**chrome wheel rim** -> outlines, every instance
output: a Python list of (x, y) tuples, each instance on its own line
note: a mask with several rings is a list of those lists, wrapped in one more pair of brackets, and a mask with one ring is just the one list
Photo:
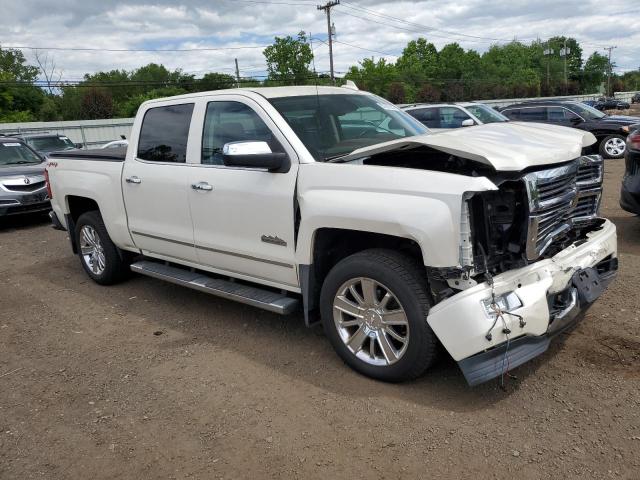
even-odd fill
[(625, 150), (625, 142), (623, 139), (615, 137), (617, 138), (612, 138), (608, 140), (605, 144), (605, 150), (608, 155), (613, 156), (618, 156), (623, 154)]
[(346, 281), (338, 290), (333, 302), (333, 312), (334, 324), (341, 339), (349, 351), (358, 358), (368, 364), (378, 366), (389, 366), (399, 361), (406, 352), (409, 342), (409, 323), (405, 310), (393, 292), (383, 284), (367, 277), (360, 277)]
[(83, 261), (89, 270), (98, 276), (104, 272), (106, 263), (103, 247), (99, 236), (94, 228), (89, 225), (84, 225), (80, 231), (80, 248)]

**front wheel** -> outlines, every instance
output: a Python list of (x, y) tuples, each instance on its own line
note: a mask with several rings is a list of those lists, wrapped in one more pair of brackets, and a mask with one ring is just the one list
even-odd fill
[(334, 349), (347, 364), (360, 373), (381, 380), (395, 382), (417, 378), (433, 363), (437, 352), (437, 339), (427, 323), (430, 301), (424, 273), (411, 258), (389, 250), (373, 249), (357, 253), (342, 260), (327, 275), (321, 291), (321, 310), (324, 329)]
[(123, 280), (129, 273), (129, 264), (126, 253), (121, 253), (112, 241), (109, 236), (99, 211), (91, 211), (83, 214), (78, 218), (75, 231), (78, 253), (82, 265), (87, 274), (96, 282), (103, 285), (111, 285)]
[(620, 135), (610, 135), (603, 139), (600, 145), (600, 154), (605, 158), (615, 159), (622, 158), (624, 155), (626, 147), (626, 142), (624, 137)]

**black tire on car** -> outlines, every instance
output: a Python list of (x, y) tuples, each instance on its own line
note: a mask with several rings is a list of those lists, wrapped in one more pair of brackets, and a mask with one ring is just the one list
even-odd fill
[(425, 273), (412, 258), (389, 250), (379, 249), (370, 249), (352, 255), (338, 262), (328, 274), (323, 284), (320, 297), (322, 322), (326, 335), (339, 356), (353, 369), (367, 376), (384, 381), (397, 382), (414, 379), (422, 375), (434, 361), (439, 350), (437, 338), (427, 323), (427, 317), (431, 304)]
[[(600, 153), (603, 158), (615, 159), (622, 158), (625, 152), (625, 144), (626, 140), (624, 136), (615, 134), (606, 137), (600, 142), (599, 149)], [(617, 148), (613, 148), (613, 147), (617, 145)]]
[(130, 274), (129, 263), (129, 255), (125, 252), (120, 252), (109, 237), (102, 218), (98, 211), (90, 211), (81, 214), (76, 223), (75, 236), (79, 259), (86, 273), (96, 282), (102, 285), (112, 285), (125, 279)]

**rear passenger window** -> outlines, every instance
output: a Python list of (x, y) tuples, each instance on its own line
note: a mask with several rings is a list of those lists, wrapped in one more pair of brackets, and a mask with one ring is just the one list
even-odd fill
[(507, 110), (503, 110), (501, 113), (506, 116), (510, 119), (515, 120), (520, 119), (520, 109), (511, 109)]
[(440, 128), (440, 120), (437, 108), (425, 108), (419, 109), (408, 110), (408, 113), (418, 120), (426, 126), (432, 128)]
[(193, 108), (193, 104), (184, 104), (158, 107), (147, 110), (143, 120), (138, 146), (137, 157), (148, 161), (182, 163), (186, 163), (186, 154), (187, 142)]
[(521, 109), (519, 119), (523, 121), (547, 121), (547, 115), (546, 108), (542, 107), (529, 107)]

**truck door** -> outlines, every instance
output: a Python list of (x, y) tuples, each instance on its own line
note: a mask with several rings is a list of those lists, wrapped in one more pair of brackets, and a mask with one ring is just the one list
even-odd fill
[(192, 220), (189, 208), (190, 185), (189, 181), (191, 166), (186, 162), (191, 119), (194, 103), (178, 103), (149, 108), (144, 115), (137, 144), (134, 140), (129, 148), (136, 150), (133, 157), (128, 154), (123, 171), (122, 188), (130, 232), (137, 247), (150, 256), (160, 256), (169, 259), (197, 262), (197, 257), (194, 245)]
[[(199, 122), (202, 126), (192, 129), (202, 133), (200, 159), (191, 169), (191, 188), (189, 195), (196, 249), (200, 263), (223, 273), (255, 280), (283, 288), (298, 288), (297, 271), (294, 264), (295, 249), (294, 240), (295, 211), (294, 200), (298, 163), (295, 153), (275, 124), (255, 101), (240, 95), (213, 96), (197, 105), (198, 113), (194, 115), (194, 123)], [(224, 166), (222, 159), (222, 149), (227, 142), (252, 141), (267, 141), (273, 151), (286, 152), (292, 164), (286, 173), (275, 173), (262, 169)]]

